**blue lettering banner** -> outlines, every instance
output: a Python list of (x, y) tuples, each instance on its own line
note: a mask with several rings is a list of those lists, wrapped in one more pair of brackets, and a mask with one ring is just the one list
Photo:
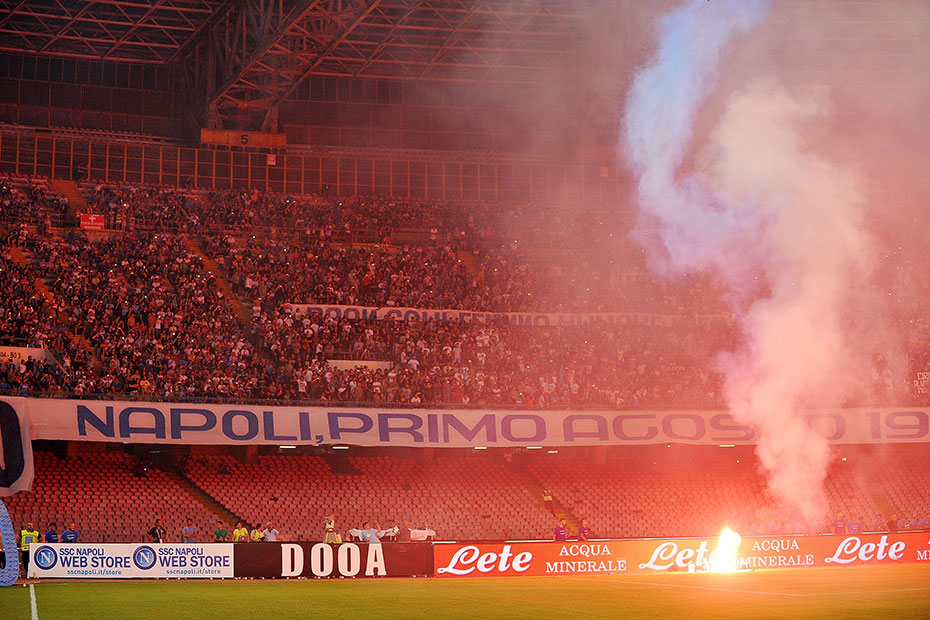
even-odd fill
[[(31, 439), (225, 445), (257, 444), (446, 447), (637, 445), (641, 444), (746, 445), (755, 444), (756, 431), (724, 411), (660, 410), (587, 410), (401, 409), (271, 406), (7, 398), (4, 405), (29, 424), (22, 435)], [(930, 411), (918, 408), (886, 409), (812, 410), (804, 414), (810, 427), (834, 444), (930, 442)]]
[(466, 322), (484, 323), (504, 319), (510, 324), (524, 326), (580, 326), (595, 322), (624, 325), (658, 326), (671, 327), (683, 325), (704, 325), (717, 320), (726, 319), (728, 314), (685, 316), (663, 314), (626, 312), (622, 313), (504, 313), (441, 309), (431, 309), (400, 307), (374, 307), (318, 304), (294, 304), (289, 307), (296, 318), (315, 313), (339, 319), (352, 319), (454, 322)]

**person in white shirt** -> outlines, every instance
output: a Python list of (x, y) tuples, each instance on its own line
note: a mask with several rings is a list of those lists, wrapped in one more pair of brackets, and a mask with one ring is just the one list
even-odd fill
[(263, 538), (265, 542), (276, 542), (280, 532), (274, 528), (270, 520), (266, 525), (265, 529), (262, 530)]

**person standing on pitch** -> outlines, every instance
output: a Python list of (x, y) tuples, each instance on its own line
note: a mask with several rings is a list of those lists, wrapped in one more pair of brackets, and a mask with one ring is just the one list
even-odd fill
[(25, 529), (21, 530), (21, 553), (22, 563), (24, 567), (26, 577), (28, 577), (29, 565), (29, 550), (31, 544), (40, 540), (40, 533), (34, 528), (34, 524), (30, 522)]
[(559, 542), (563, 542), (567, 541), (568, 530), (567, 525), (567, 519), (563, 517), (559, 521), (559, 525), (554, 529), (553, 540)]

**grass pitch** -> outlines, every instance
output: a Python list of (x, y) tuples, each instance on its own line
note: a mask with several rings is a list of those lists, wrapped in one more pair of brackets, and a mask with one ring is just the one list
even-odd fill
[[(376, 618), (430, 619), (521, 618), (566, 620), (600, 618), (752, 618), (930, 618), (930, 564), (762, 571), (724, 575), (678, 573), (642, 575), (492, 578), (259, 581), (192, 581), (72, 582), (39, 583), (34, 586), (37, 619), (44, 620), (83, 618), (192, 620), (241, 620), (292, 618), (363, 619)], [(0, 588), (0, 616), (5, 620), (32, 619), (30, 587)]]

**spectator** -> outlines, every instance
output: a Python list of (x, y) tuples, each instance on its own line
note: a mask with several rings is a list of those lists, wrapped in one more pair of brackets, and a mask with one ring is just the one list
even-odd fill
[(44, 542), (49, 543), (59, 543), (59, 535), (57, 531), (56, 523), (50, 523), (47, 530), (44, 535)]
[(386, 530), (381, 530), (379, 523), (375, 527), (371, 527), (371, 523), (366, 521), (361, 529), (353, 529), (349, 531), (350, 535), (362, 541), (372, 543), (380, 543), (382, 537), (394, 535), (398, 532), (399, 528), (395, 526)]
[(223, 521), (217, 521), (217, 526), (213, 532), (213, 536), (214, 542), (227, 542), (229, 534), (223, 525)]
[(185, 526), (181, 530), (181, 534), (182, 542), (188, 544), (197, 542), (197, 537), (199, 533), (199, 527), (194, 524), (192, 519), (188, 518)]
[(886, 527), (889, 534), (894, 534), (898, 533), (899, 528), (899, 524), (898, 519), (896, 514), (892, 514), (890, 518), (885, 522)]
[(567, 523), (567, 519), (563, 517), (564, 518), (560, 518), (559, 523), (554, 530), (553, 541), (562, 542), (567, 541), (568, 532)]
[[(154, 526), (148, 530), (147, 534), (149, 538), (150, 542), (162, 544), (166, 542), (167, 536), (166, 528), (164, 527), (161, 519), (156, 519)], [(192, 525), (192, 520), (188, 519), (188, 525)], [(182, 533), (183, 535), (183, 528)]]
[(266, 542), (276, 542), (280, 533), (277, 529), (274, 528), (271, 521), (268, 521), (265, 528), (262, 531), (263, 540)]
[(250, 542), (249, 536), (248, 529), (244, 527), (241, 521), (237, 521), (234, 528), (233, 533), (233, 542), (235, 543)]
[(863, 530), (863, 521), (861, 516), (859, 516), (854, 519), (850, 519), (847, 523), (847, 530), (850, 535), (859, 535)]
[(590, 530), (588, 526), (588, 522), (586, 518), (582, 518), (578, 530), (578, 541), (589, 541)]
[(75, 543), (79, 542), (80, 537), (80, 533), (75, 529), (75, 523), (71, 522), (68, 526), (66, 530), (62, 532), (60, 538), (62, 543)]

